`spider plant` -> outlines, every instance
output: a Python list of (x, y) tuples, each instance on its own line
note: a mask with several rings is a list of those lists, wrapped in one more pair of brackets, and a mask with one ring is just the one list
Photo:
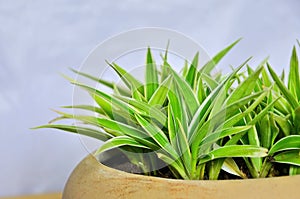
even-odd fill
[[(299, 125), (298, 119), (300, 115), (299, 103), (300, 95), (300, 82), (296, 50), (293, 51), (288, 87), (287, 88), (265, 60), (254, 70), (248, 66), (249, 58), (227, 75), (211, 73), (219, 62), (239, 41), (239, 39), (221, 51), (199, 69), (198, 65), (199, 53), (195, 55), (191, 63), (186, 62), (181, 72), (176, 72), (168, 61), (168, 49), (161, 57), (163, 63), (159, 65), (155, 62), (150, 48), (147, 49), (145, 69), (145, 81), (140, 81), (116, 63), (106, 62), (120, 77), (126, 86), (126, 89), (113, 82), (109, 82), (79, 71), (72, 69), (76, 74), (93, 80), (111, 89), (111, 92), (105, 92), (67, 77), (71, 83), (87, 91), (95, 102), (95, 105), (76, 105), (62, 107), (91, 111), (93, 115), (75, 115), (60, 111), (56, 111), (60, 116), (48, 124), (35, 128), (53, 128), (88, 136), (104, 141), (95, 154), (99, 154), (116, 148), (121, 148), (130, 153), (125, 153), (130, 161), (142, 169), (147, 175), (157, 175), (156, 171), (158, 160), (164, 162), (170, 170), (175, 178), (190, 180), (198, 179), (219, 179), (221, 170), (241, 178), (270, 176), (275, 172), (274, 164), (281, 163), (287, 164), (291, 174), (298, 173), (300, 164), (299, 152), (300, 146)], [(80, 121), (80, 125), (57, 124), (53, 121), (69, 119)], [(266, 64), (270, 73), (267, 73)]]

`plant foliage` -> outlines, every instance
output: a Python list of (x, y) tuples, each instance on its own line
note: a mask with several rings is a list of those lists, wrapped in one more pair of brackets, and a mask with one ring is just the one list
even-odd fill
[[(71, 83), (87, 91), (94, 100), (97, 105), (78, 105), (62, 107), (91, 111), (93, 115), (75, 115), (64, 112), (58, 111), (59, 117), (54, 121), (69, 119), (80, 121), (81, 125), (56, 124), (52, 123), (35, 128), (52, 128), (93, 137), (104, 142), (95, 154), (99, 154), (118, 147), (131, 152), (128, 156), (129, 160), (146, 172), (148, 168), (154, 168), (158, 159), (168, 166), (174, 177), (188, 180), (201, 179), (219, 179), (222, 171), (241, 178), (256, 178), (288, 174), (292, 175), (300, 173), (300, 82), (299, 65), (296, 47), (293, 48), (290, 64), (290, 68), (287, 83), (283, 76), (277, 75), (266, 59), (254, 69), (248, 65), (249, 58), (229, 74), (212, 74), (213, 70), (219, 62), (239, 40), (224, 49), (203, 66), (198, 68), (199, 56), (197, 52), (191, 63), (187, 63), (183, 71), (177, 73), (167, 60), (168, 51), (162, 57), (162, 63), (160, 67), (155, 61), (150, 48), (146, 52), (145, 81), (141, 82), (116, 63), (107, 63), (118, 74), (126, 86), (124, 88), (115, 83), (106, 81), (72, 69), (77, 74), (97, 82), (110, 88), (112, 92), (108, 93), (69, 78)], [(143, 156), (131, 156), (135, 154), (149, 154), (150, 161), (146, 161)], [(155, 176), (156, 171), (146, 173)]]

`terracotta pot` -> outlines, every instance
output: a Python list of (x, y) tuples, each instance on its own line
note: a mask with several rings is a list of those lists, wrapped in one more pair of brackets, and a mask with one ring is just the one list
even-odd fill
[(97, 161), (93, 156), (89, 155), (77, 166), (71, 175), (65, 187), (63, 194), (63, 199), (121, 199), (125, 198), (132, 199), (176, 199), (191, 199), (195, 198), (208, 199), (220, 198), (224, 199), (245, 198), (253, 199), (257, 198), (300, 199), (300, 176), (290, 176), (260, 179), (238, 180), (230, 180), (208, 181), (209, 180), (190, 181), (167, 179), (155, 177), (151, 177), (128, 173), (107, 167)]

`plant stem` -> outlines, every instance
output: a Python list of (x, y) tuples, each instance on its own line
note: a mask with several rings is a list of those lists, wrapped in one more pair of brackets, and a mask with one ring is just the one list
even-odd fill
[(267, 176), (269, 173), (273, 165), (270, 160), (271, 157), (266, 157), (264, 160), (261, 170), (259, 177), (262, 178), (268, 177)]
[(198, 173), (197, 177), (199, 177), (196, 179), (203, 180), (204, 179), (205, 169), (205, 164), (200, 164), (202, 165), (198, 165), (197, 168), (197, 175)]
[(250, 173), (253, 178), (258, 178), (259, 177), (259, 173), (257, 173), (257, 172), (254, 168), (250, 162), (247, 158), (244, 158), (244, 160)]
[(289, 175), (296, 175), (300, 174), (300, 167), (298, 166), (291, 165), (289, 171)]

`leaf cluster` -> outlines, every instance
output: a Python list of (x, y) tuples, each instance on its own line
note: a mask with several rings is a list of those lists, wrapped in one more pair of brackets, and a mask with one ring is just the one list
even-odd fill
[(116, 63), (108, 63), (111, 68), (120, 76), (126, 87), (71, 69), (77, 74), (97, 82), (111, 89), (111, 93), (104, 92), (98, 89), (69, 78), (71, 83), (87, 91), (94, 100), (96, 105), (77, 105), (62, 107), (90, 111), (92, 115), (75, 115), (64, 112), (58, 111), (59, 117), (54, 121), (69, 119), (80, 121), (82, 125), (72, 125), (51, 123), (36, 128), (53, 128), (88, 136), (104, 141), (103, 145), (97, 150), (96, 155), (115, 148), (121, 148), (130, 153), (125, 153), (131, 162), (139, 167), (149, 175), (156, 175), (155, 169), (159, 160), (164, 162), (168, 166), (174, 177), (187, 180), (202, 179), (219, 179), (221, 172), (226, 172), (241, 178), (256, 178), (288, 174), (292, 175), (300, 173), (300, 82), (299, 65), (296, 47), (293, 48), (287, 82), (283, 74), (278, 76), (266, 59), (253, 69), (248, 64), (249, 58), (227, 75), (211, 73), (220, 61), (239, 41), (239, 39), (221, 51), (203, 66), (199, 68), (199, 53), (196, 54), (191, 62), (186, 62), (181, 72), (176, 72), (168, 61), (168, 49), (161, 57), (163, 63), (159, 65), (155, 62), (150, 47), (147, 51), (144, 82), (140, 81)]

